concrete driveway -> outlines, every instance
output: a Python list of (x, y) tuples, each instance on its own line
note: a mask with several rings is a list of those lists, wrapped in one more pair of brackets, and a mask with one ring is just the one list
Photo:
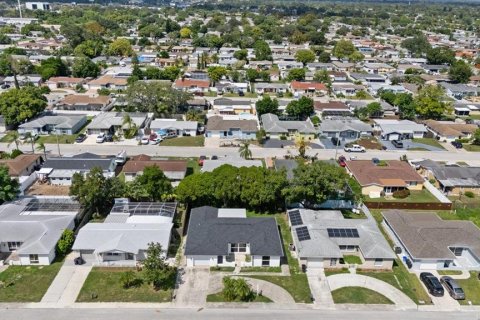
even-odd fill
[(373, 290), (383, 295), (393, 302), (398, 309), (416, 309), (417, 306), (411, 299), (398, 289), (383, 281), (367, 276), (355, 274), (337, 274), (326, 277), (331, 291), (345, 287), (361, 287)]
[(417, 148), (421, 148), (430, 151), (444, 151), (446, 150), (436, 147), (425, 144), (413, 142), (412, 140), (402, 140), (403, 146), (403, 148), (397, 148), (390, 142), (392, 141), (379, 140), (381, 144), (387, 148), (387, 150), (403, 150), (407, 151), (408, 149)]
[(210, 277), (210, 272), (208, 267), (203, 268), (201, 267), (189, 268), (188, 267), (179, 270), (176, 287), (174, 304), (187, 307), (200, 307), (205, 305), (208, 292)]
[[(415, 273), (423, 287), (431, 299), (432, 303), (435, 305), (435, 309), (438, 310), (446, 310), (444, 311), (453, 310), (457, 310), (460, 305), (457, 301), (452, 298), (451, 297), (445, 289), (445, 293), (443, 297), (436, 297), (432, 295), (429, 293), (427, 288), (424, 283), (420, 280), (420, 273), (426, 271), (424, 270), (420, 271), (415, 271)], [(439, 278), (442, 277), (434, 270), (426, 272), (430, 272)]]

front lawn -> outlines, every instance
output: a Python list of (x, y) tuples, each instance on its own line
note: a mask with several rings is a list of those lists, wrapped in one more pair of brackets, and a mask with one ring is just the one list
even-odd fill
[(200, 147), (204, 146), (204, 139), (205, 139), (203, 135), (198, 135), (200, 136), (189, 136), (179, 137), (168, 139), (163, 140), (159, 145), (162, 146), (174, 146), (189, 147), (187, 146), (194, 147)]
[(442, 219), (447, 220), (467, 220), (471, 221), (480, 228), (480, 217), (478, 209), (457, 209), (454, 211), (438, 211), (437, 213)]
[(386, 297), (379, 293), (375, 291), (366, 288), (358, 287), (344, 287), (332, 291), (332, 296), (335, 304), (393, 304), (393, 302)]
[(437, 139), (431, 138), (414, 138), (412, 141), (416, 143), (424, 144), (427, 145), (441, 149), (445, 150), (444, 149), (443, 146), (439, 143)]
[(240, 270), (241, 273), (257, 272), (261, 272), (280, 273), (281, 271), (281, 267), (242, 267)]
[(331, 275), (339, 274), (343, 274), (350, 273), (348, 269), (349, 268), (329, 268), (331, 269), (325, 268), (327, 269), (324, 269), (325, 274), (327, 277)]
[(0, 286), (0, 302), (39, 302), (44, 295), (57, 274), (64, 261), (60, 261), (47, 266), (9, 266), (5, 271), (0, 273), (0, 282), (4, 283), (4, 287)]
[(259, 96), (255, 93), (249, 92), (245, 92), (243, 96), (241, 96), (237, 93), (224, 93), (223, 96), (225, 98), (237, 97), (244, 98), (256, 98)]
[(439, 202), (437, 198), (430, 193), (427, 189), (424, 189), (420, 191), (410, 191), (410, 195), (407, 197), (403, 199), (399, 199), (391, 197), (387, 198), (383, 197), (377, 198), (371, 198), (367, 196), (366, 200), (364, 201), (373, 202), (401, 202), (420, 203), (424, 203)]
[(458, 275), (462, 274), (462, 271), (458, 270), (437, 270), (438, 274), (441, 275)]
[[(227, 301), (224, 297), (222, 293), (220, 292), (221, 293), (211, 294), (207, 295), (207, 302), (243, 302), (241, 301)], [(261, 295), (256, 295), (253, 301), (249, 301), (252, 302), (269, 303), (273, 302), (272, 300), (265, 296)]]
[(233, 272), (235, 269), (235, 267), (226, 267), (212, 266), (214, 267), (210, 267), (210, 271), (213, 272)]
[(143, 277), (143, 272), (138, 272), (131, 268), (118, 268), (94, 267), (88, 276), (77, 298), (77, 302), (169, 302), (172, 298), (172, 290), (154, 290), (152, 286), (146, 283), (142, 282), (137, 286), (126, 289), (122, 287), (121, 278), (123, 272), (131, 270), (136, 272), (135, 273), (139, 280)]
[(480, 305), (480, 282), (477, 277), (477, 272), (471, 270), (469, 279), (456, 279), (456, 282), (464, 289), (466, 300), (459, 300), (459, 303), (463, 305), (468, 305), (469, 300), (474, 305)]
[[(46, 135), (38, 136), (40, 137), (36, 140), (36, 144), (41, 142), (45, 144), (56, 144), (57, 142), (57, 135), (53, 134), (51, 135)], [(61, 144), (73, 144), (78, 135), (79, 134), (75, 134), (73, 135), (58, 135), (58, 143)]]
[(346, 264), (362, 264), (362, 260), (358, 256), (354, 255), (345, 255), (344, 254), (343, 259)]
[(359, 139), (354, 142), (353, 143), (353, 144), (357, 144), (362, 146), (366, 148), (366, 149), (377, 150), (382, 150), (382, 146), (383, 146), (376, 138), (372, 137), (365, 137), (360, 139)]
[(473, 152), (480, 152), (480, 145), (467, 144), (463, 144), (463, 148), (468, 151)]

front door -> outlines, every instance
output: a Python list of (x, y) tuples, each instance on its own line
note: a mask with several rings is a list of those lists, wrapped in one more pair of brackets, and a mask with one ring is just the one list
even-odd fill
[(219, 255), (217, 258), (217, 264), (223, 264), (223, 256)]

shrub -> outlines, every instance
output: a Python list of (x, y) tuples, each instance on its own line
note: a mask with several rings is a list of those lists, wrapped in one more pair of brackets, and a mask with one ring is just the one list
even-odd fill
[(406, 189), (402, 190), (394, 191), (392, 196), (397, 199), (402, 199), (407, 198), (410, 194), (410, 190)]
[(57, 244), (56, 250), (57, 254), (63, 256), (67, 254), (70, 250), (74, 242), (75, 238), (74, 233), (73, 231), (69, 229), (65, 229), (62, 234)]
[(321, 122), (318, 116), (313, 116), (310, 118), (313, 124), (316, 125), (317, 125)]
[(10, 157), (12, 159), (14, 159), (20, 155), (24, 154), (23, 153), (22, 151), (18, 149), (15, 149), (11, 152)]
[(474, 196), (475, 196), (473, 192), (469, 191), (467, 191), (463, 194), (467, 197), (470, 198), (474, 198)]
[(436, 182), (436, 179), (432, 178), (433, 179), (429, 179), (429, 181), (433, 186)]
[(280, 140), (287, 140), (287, 137), (285, 135), (281, 135), (280, 138)]
[(127, 272), (123, 272), (120, 278), (120, 281), (123, 287), (123, 288), (127, 289), (134, 285), (135, 279), (135, 273), (132, 271), (125, 271)]

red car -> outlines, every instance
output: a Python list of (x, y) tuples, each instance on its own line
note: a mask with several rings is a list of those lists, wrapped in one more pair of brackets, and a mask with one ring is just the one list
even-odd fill
[(200, 156), (198, 160), (198, 162), (199, 166), (203, 166), (204, 160), (208, 159), (207, 158), (206, 156)]
[(346, 165), (346, 158), (344, 156), (340, 156), (337, 161), (338, 163), (341, 167), (345, 167)]

